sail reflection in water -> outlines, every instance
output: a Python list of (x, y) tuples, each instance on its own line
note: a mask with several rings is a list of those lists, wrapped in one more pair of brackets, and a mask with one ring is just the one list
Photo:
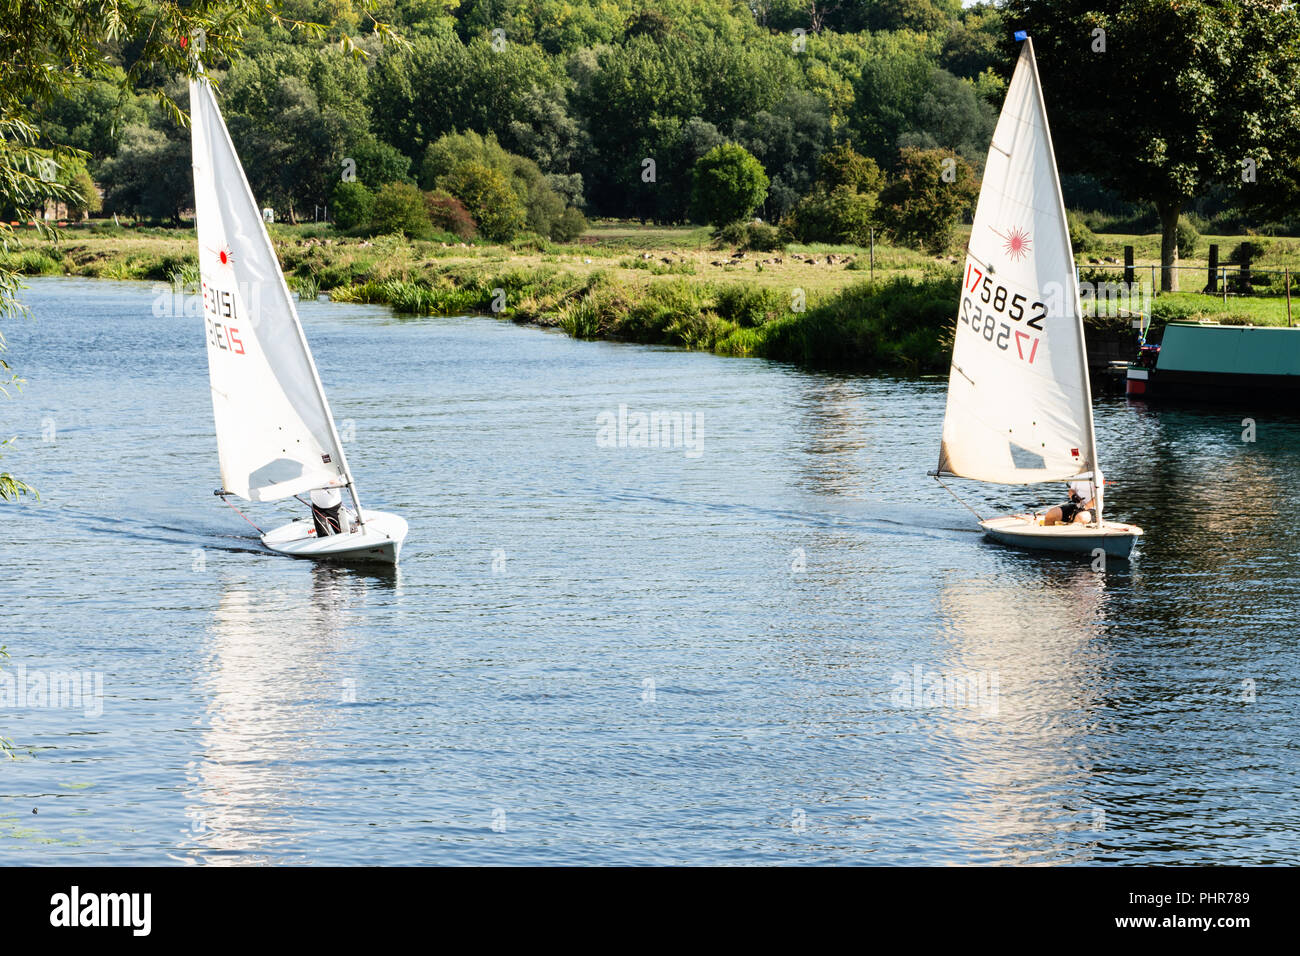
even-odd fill
[(1099, 756), (1091, 735), (1106, 709), (1108, 651), (1105, 642), (1106, 577), (1083, 568), (1055, 561), (1042, 567), (1042, 591), (1030, 598), (1012, 580), (972, 580), (950, 573), (941, 581), (938, 610), (945, 625), (934, 647), (943, 658), (937, 670), (979, 676), (997, 691), (995, 705), (947, 709), (935, 737), (947, 752), (946, 765), (958, 795), (948, 810), (951, 841), (978, 858), (999, 863), (1061, 862), (1090, 859), (1096, 849), (1076, 832), (1106, 825), (1104, 811), (1089, 795), (1089, 777)]
[(347, 569), (313, 565), (311, 594), (270, 593), (252, 579), (227, 579), (213, 614), (202, 690), (210, 701), (199, 756), (189, 775), (193, 800), (186, 813), (192, 823), (188, 854), (213, 863), (228, 857), (241, 863), (283, 862), (297, 858), (294, 846), (299, 811), (312, 807), (315, 775), (336, 745), (330, 732), (343, 706), (356, 700), (356, 678), (349, 673), (345, 640), (347, 617), (364, 606), (367, 589), (357, 587), (356, 575)]

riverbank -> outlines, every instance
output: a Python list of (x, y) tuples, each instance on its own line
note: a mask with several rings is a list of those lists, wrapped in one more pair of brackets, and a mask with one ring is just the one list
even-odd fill
[[(574, 337), (665, 344), (735, 356), (759, 356), (811, 367), (912, 374), (939, 373), (947, 368), (960, 266), (956, 256), (935, 257), (882, 243), (872, 252), (851, 246), (794, 245), (775, 252), (717, 249), (704, 228), (598, 224), (577, 241), (566, 245), (528, 239), (508, 246), (408, 240), (393, 236), (364, 239), (341, 237), (329, 225), (272, 226), (272, 235), (289, 284), (304, 298), (326, 293), (334, 300), (385, 304), (404, 314), (482, 313), (563, 330)], [(192, 230), (125, 227), (97, 223), (66, 230), (58, 242), (34, 242), (0, 257), (0, 264), (24, 273), (185, 282), (195, 279), (197, 263)], [(1285, 324), (1285, 304), (1274, 298), (1229, 299), (1183, 293), (1155, 299), (1155, 328), (1172, 319)], [(1139, 237), (1105, 236), (1095, 252), (1105, 260), (1129, 241), (1146, 250)], [(1128, 326), (1128, 318), (1089, 319), (1096, 330), (1116, 332)]]
[[(959, 266), (957, 260), (880, 244), (875, 251), (875, 283), (870, 250), (830, 246), (792, 246), (778, 253), (714, 249), (707, 229), (598, 225), (573, 244), (525, 241), (508, 246), (415, 241), (389, 236), (366, 240), (339, 236), (329, 226), (276, 227), (271, 230), (289, 285), (302, 296), (325, 294), (338, 301), (385, 304), (404, 314), (482, 313), (563, 330), (574, 337), (671, 345), (735, 356), (760, 356), (815, 367), (908, 373), (936, 372), (946, 368)], [(58, 243), (35, 243), (0, 260), (23, 273), (188, 282), (197, 275), (193, 234), (187, 230), (97, 227), (68, 230)]]

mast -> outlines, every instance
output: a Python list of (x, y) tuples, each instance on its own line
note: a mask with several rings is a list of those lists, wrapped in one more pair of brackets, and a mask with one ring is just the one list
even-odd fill
[[(1078, 350), (1082, 383), (1084, 388), (1086, 424), (1092, 470), (1092, 477), (1096, 491), (1096, 509), (1095, 521), (1099, 526), (1102, 521), (1103, 492), (1100, 479), (1084, 325), (1076, 266), (1067, 273), (1077, 317)], [(1031, 38), (1025, 33), (1018, 33), (1016, 37), (1023, 38), (1029, 61), (1033, 71), (1035, 89), (1041, 113), (1044, 118), (1043, 125), (1059, 217), (1059, 223), (1067, 248), (1072, 251), (1068, 223), (1058, 168), (1043, 95), (1041, 79), (1038, 72)]]
[[(334, 444), (340, 456), (342, 469), (346, 478), (346, 485), (352, 498), (357, 515), (357, 519), (364, 533), (365, 523), (353, 476), (337, 430), (332, 411), (324, 391), (314, 359), (308, 344), (285, 280), (277, 260), (277, 277), (286, 294), (290, 299), (295, 327), (309, 366), (317, 393), (326, 413), (326, 418)], [(263, 227), (262, 236), (273, 257), (275, 256), (274, 248), (270, 241), (268, 232)]]

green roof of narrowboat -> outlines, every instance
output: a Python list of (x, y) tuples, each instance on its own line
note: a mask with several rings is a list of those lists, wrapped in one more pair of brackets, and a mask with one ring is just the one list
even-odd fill
[(1255, 375), (1300, 375), (1300, 327), (1226, 325), (1180, 322), (1167, 324), (1164, 331), (1157, 366), (1159, 370)]

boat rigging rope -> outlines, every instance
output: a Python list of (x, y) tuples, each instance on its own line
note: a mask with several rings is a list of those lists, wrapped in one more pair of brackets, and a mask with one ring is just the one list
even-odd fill
[(261, 535), (265, 535), (265, 532), (238, 509), (228, 501), (224, 495), (218, 495), (225, 504), (233, 510), (237, 514), (257, 530)]
[(940, 479), (938, 475), (933, 475), (937, 483), (964, 507), (974, 515), (981, 523), (984, 519), (980, 515), (963, 500), (958, 496)]

